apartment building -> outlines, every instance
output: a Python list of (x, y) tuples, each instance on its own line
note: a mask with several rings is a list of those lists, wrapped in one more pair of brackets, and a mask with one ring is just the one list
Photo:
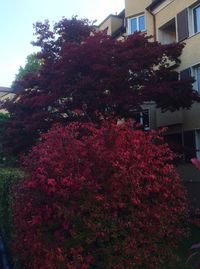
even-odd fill
[[(12, 88), (6, 87), (1, 87), (0, 85), (0, 102), (3, 101), (4, 101), (8, 99), (12, 99), (15, 95)], [(1, 108), (1, 105), (0, 108), (0, 113), (4, 113), (8, 112), (6, 110)]]
[(117, 15), (111, 14), (102, 21), (98, 27), (99, 30), (102, 31), (104, 30), (107, 31), (107, 34), (112, 36), (114, 38), (118, 39), (122, 38), (124, 34), (126, 34), (125, 16), (125, 10), (123, 10)]
[[(181, 77), (186, 78), (191, 76), (195, 77), (194, 89), (200, 93), (200, 0), (142, 0), (138, 1), (134, 0), (125, 0), (125, 10), (118, 15), (111, 15), (104, 20), (100, 25), (99, 30), (107, 29), (107, 32), (115, 38), (120, 38), (119, 34), (124, 36), (132, 34), (136, 31), (140, 31), (153, 36), (153, 39), (163, 44), (168, 44), (176, 42), (183, 42), (186, 44), (181, 57), (181, 64), (178, 68)], [(169, 143), (176, 145), (180, 150), (183, 155), (183, 160), (179, 167), (180, 172), (186, 180), (200, 180), (200, 175), (194, 167), (190, 163), (190, 158), (195, 157), (200, 158), (200, 103), (195, 103), (190, 110), (180, 109), (179, 111), (162, 113), (153, 103), (144, 104), (143, 111), (137, 115), (139, 121), (143, 124), (146, 129), (157, 129), (163, 127), (169, 127), (165, 137)], [(125, 29), (122, 33), (118, 29)], [(119, 23), (117, 28), (116, 19)], [(114, 29), (113, 24), (116, 26)]]

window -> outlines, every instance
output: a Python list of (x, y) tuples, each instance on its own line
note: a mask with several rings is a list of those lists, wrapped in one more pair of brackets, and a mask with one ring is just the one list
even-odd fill
[(194, 23), (194, 33), (200, 32), (200, 5), (198, 6), (193, 9)]
[(184, 154), (183, 151), (183, 137), (182, 133), (175, 133), (173, 134), (168, 134), (164, 136), (165, 140), (168, 144), (170, 148), (176, 155), (175, 159), (175, 163), (177, 163), (182, 162)]
[(192, 131), (188, 131), (184, 132), (184, 143), (183, 141), (184, 146), (183, 149), (185, 162), (186, 162), (190, 163), (192, 158), (196, 158), (196, 134), (194, 130)]
[(200, 130), (198, 129), (197, 129), (193, 131), (189, 131), (184, 133), (184, 137), (185, 159), (186, 162), (191, 162), (191, 158), (196, 158), (200, 159)]
[(200, 4), (191, 6), (188, 10), (188, 14), (189, 24), (188, 23), (189, 29), (189, 35), (192, 36), (192, 35), (200, 32)]
[(192, 72), (195, 79), (194, 85), (193, 85), (195, 90), (197, 90), (200, 95), (200, 65), (196, 65), (198, 66), (194, 66), (192, 69)]
[(143, 110), (139, 112), (135, 112), (133, 116), (133, 120), (134, 119), (136, 123), (138, 123), (142, 126), (144, 130), (148, 130), (150, 129), (149, 116), (149, 110), (147, 109), (145, 110)]
[(196, 158), (200, 159), (200, 130), (190, 130), (192, 131), (187, 131), (182, 133), (178, 133), (165, 135), (165, 140), (169, 145), (169, 146), (173, 152), (177, 154), (175, 161), (178, 163), (184, 161), (188, 163), (191, 163), (191, 158)]
[(196, 155), (197, 159), (199, 159), (200, 161), (200, 131), (198, 128), (196, 131), (195, 129), (195, 133), (196, 147)]
[(180, 79), (183, 80), (188, 80), (192, 78), (190, 77), (194, 75), (192, 74), (191, 73), (191, 68), (189, 68), (182, 70), (180, 73)]
[(128, 22), (128, 33), (131, 34), (137, 31), (145, 31), (145, 16), (143, 15), (135, 17), (129, 19)]
[(190, 68), (188, 68), (186, 69), (181, 71), (180, 74), (180, 79), (186, 80), (192, 78), (190, 77), (194, 77), (195, 81), (193, 84), (193, 88), (200, 94), (200, 64), (194, 66)]

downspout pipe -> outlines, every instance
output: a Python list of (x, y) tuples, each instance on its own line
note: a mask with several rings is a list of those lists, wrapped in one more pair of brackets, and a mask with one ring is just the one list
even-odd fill
[(157, 37), (156, 24), (156, 18), (155, 14), (153, 14), (151, 10), (147, 8), (146, 10), (152, 15), (153, 19), (153, 35), (154, 41), (157, 41)]

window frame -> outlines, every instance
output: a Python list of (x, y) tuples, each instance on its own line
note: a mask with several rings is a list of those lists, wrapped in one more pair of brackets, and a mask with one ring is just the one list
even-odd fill
[[(195, 30), (196, 26), (196, 22), (195, 24), (196, 19), (195, 14), (195, 10), (198, 8), (200, 8), (200, 3), (197, 4), (197, 5), (192, 8), (192, 15), (193, 29), (193, 34), (195, 34), (200, 33), (200, 28), (199, 31), (196, 29)], [(199, 19), (200, 21), (200, 18)]]
[(196, 157), (199, 161), (200, 159), (200, 129), (195, 129), (195, 142), (196, 146), (195, 144), (196, 148)]
[[(185, 163), (191, 163), (191, 158), (196, 158), (200, 160), (200, 129), (191, 129), (193, 130), (183, 131), (184, 132), (178, 131), (180, 132), (169, 134), (165, 134), (164, 137), (166, 142), (171, 146), (173, 145), (172, 151), (173, 151), (179, 155), (182, 156), (175, 159), (179, 162), (178, 163), (183, 161)], [(179, 142), (177, 144), (177, 141), (169, 138), (173, 136), (175, 136), (180, 138)], [(174, 150), (174, 145), (177, 147), (178, 151), (176, 150)], [(188, 138), (188, 133), (190, 137), (190, 139), (188, 140)], [(190, 144), (191, 142), (192, 140), (192, 144)], [(189, 141), (189, 145), (188, 142), (188, 141)]]
[(195, 89), (200, 95), (200, 62), (199, 64), (192, 66), (192, 76), (194, 77), (195, 81), (193, 84), (194, 91)]
[[(134, 118), (133, 116), (133, 118), (136, 123), (140, 124), (144, 131), (146, 131), (150, 130), (150, 120), (151, 122), (150, 115), (150, 109), (146, 108), (144, 109), (143, 109), (140, 111), (134, 111), (135, 116), (138, 115), (139, 121), (136, 121)], [(148, 124), (144, 125), (144, 114), (147, 113), (148, 117)]]
[(195, 4), (190, 6), (189, 8), (188, 6), (188, 21), (189, 33), (189, 37), (190, 37), (199, 33), (200, 33), (200, 31), (195, 31), (195, 8), (196, 10), (199, 6), (200, 8), (200, 2), (196, 3)]
[[(129, 35), (133, 34), (138, 31), (143, 32), (147, 31), (146, 30), (146, 20), (145, 15), (143, 12), (142, 14), (135, 16), (131, 16), (133, 17), (128, 18), (128, 33)], [(139, 19), (142, 17), (144, 17), (144, 29), (140, 30), (139, 27)], [(137, 30), (136, 31), (132, 31), (132, 25), (131, 23), (133, 19), (136, 19), (136, 23), (137, 27), (136, 26)]]

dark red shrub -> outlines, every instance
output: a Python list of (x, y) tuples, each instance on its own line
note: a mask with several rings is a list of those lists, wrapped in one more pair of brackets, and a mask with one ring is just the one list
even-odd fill
[(185, 192), (171, 162), (173, 155), (159, 134), (153, 131), (146, 133), (140, 130), (133, 130), (128, 122), (121, 125), (104, 123), (102, 127), (98, 128), (90, 124), (74, 124), (65, 127), (55, 126), (46, 134), (42, 136), (43, 140), (39, 145), (33, 148), (23, 161), (23, 165), (28, 176), (15, 190), (16, 203), (14, 210), (16, 233), (14, 247), (18, 256), (24, 263), (25, 269), (75, 269), (100, 268), (104, 269), (157, 268), (172, 258), (175, 246), (184, 233), (182, 226), (187, 209), (185, 196)]

